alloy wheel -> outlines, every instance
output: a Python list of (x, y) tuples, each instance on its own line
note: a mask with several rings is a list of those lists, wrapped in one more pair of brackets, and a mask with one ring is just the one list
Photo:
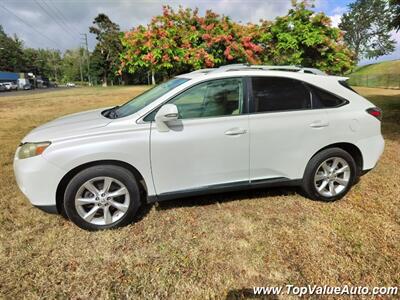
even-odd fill
[(115, 178), (103, 176), (105, 177), (96, 177), (85, 182), (78, 190), (75, 197), (75, 208), (80, 217), (87, 222), (96, 225), (109, 225), (118, 221), (126, 214), (130, 204), (130, 198), (128, 190), (126, 186)]
[(331, 157), (322, 162), (317, 169), (314, 176), (314, 185), (316, 189), (319, 194), (325, 197), (332, 197), (338, 195), (346, 189), (350, 182), (350, 178), (351, 172), (349, 164), (343, 158), (339, 157)]

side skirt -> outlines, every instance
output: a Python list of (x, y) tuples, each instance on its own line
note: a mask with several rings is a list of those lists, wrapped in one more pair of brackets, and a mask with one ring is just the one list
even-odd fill
[(190, 189), (173, 192), (163, 193), (156, 196), (147, 196), (147, 202), (151, 203), (194, 196), (213, 194), (236, 191), (240, 191), (252, 189), (259, 189), (271, 187), (284, 186), (301, 186), (302, 179), (293, 180), (283, 177), (279, 177), (277, 178), (265, 179), (250, 181), (245, 181), (222, 184), (212, 185), (194, 189)]

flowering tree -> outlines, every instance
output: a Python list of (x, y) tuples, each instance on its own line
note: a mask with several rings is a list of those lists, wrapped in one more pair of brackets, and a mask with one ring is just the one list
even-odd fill
[(263, 49), (252, 40), (254, 35), (247, 27), (233, 22), (227, 17), (216, 14), (209, 10), (204, 17), (200, 17), (197, 10), (179, 8), (176, 12), (168, 6), (164, 6), (162, 15), (154, 17), (147, 26), (139, 26), (126, 33), (122, 40), (124, 50), (121, 56), (122, 68), (127, 68), (129, 72), (134, 72), (140, 68), (145, 68), (151, 71), (153, 85), (155, 81), (154, 74), (159, 71), (173, 69), (177, 73), (184, 70), (207, 68), (222, 65), (227, 63), (244, 62), (259, 63), (260, 59), (259, 55)]
[(145, 69), (150, 71), (152, 75), (152, 83), (155, 83), (155, 72), (165, 72), (171, 70), (175, 74), (195, 69), (215, 67), (229, 63), (274, 64), (293, 64), (319, 68), (330, 73), (340, 73), (350, 70), (353, 66), (354, 60), (352, 52), (345, 45), (342, 38), (342, 33), (339, 29), (331, 27), (330, 19), (322, 13), (316, 14), (308, 9), (305, 2), (296, 3), (286, 16), (277, 18), (275, 22), (264, 21), (259, 24), (241, 24), (233, 22), (229, 17), (216, 14), (209, 9), (204, 16), (200, 16), (197, 9), (184, 9), (180, 7), (176, 12), (170, 6), (164, 6), (162, 15), (154, 17), (147, 26), (139, 26), (125, 33), (122, 42), (124, 49), (121, 55), (121, 68), (133, 73), (140, 69)]

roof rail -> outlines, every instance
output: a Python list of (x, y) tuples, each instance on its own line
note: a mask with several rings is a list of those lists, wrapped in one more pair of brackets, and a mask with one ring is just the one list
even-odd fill
[(216, 68), (205, 68), (203, 69), (199, 69), (191, 72), (189, 72), (193, 74), (194, 73), (202, 73), (206, 74), (214, 70), (216, 70)]
[(219, 72), (235, 71), (246, 70), (269, 70), (273, 71), (276, 70), (285, 71), (298, 72), (314, 74), (319, 75), (325, 75), (327, 74), (318, 69), (314, 68), (309, 68), (300, 66), (288, 65), (277, 66), (271, 65), (260, 65), (240, 64), (232, 64), (228, 65), (225, 65), (218, 68), (213, 69), (212, 68), (210, 72), (214, 73)]

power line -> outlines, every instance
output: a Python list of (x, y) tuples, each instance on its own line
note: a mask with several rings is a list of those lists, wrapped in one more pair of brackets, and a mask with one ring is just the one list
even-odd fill
[(62, 18), (54, 8), (49, 5), (45, 0), (40, 1), (45, 5), (50, 12), (56, 19), (56, 20), (60, 22), (58, 23), (60, 26), (64, 26), (64, 30), (65, 29), (69, 32), (74, 36), (76, 35), (76, 34)]
[(47, 1), (43, 0), (42, 0), (47, 6), (51, 6), (56, 13), (60, 18), (60, 20), (76, 33), (79, 34), (79, 30), (73, 25), (69, 23), (67, 19), (62, 12), (58, 9), (56, 4), (52, 1), (45, 2)]
[(44, 38), (52, 43), (57, 46), (57, 48), (59, 47), (58, 43), (50, 38), (48, 37), (44, 34), (38, 30), (32, 25), (27, 22), (21, 18), (12, 11), (10, 10), (1, 3), (0, 2), (0, 7), (4, 9), (7, 12), (11, 14), (16, 18), (22, 23), (24, 24), (32, 30), (36, 32), (36, 33), (40, 35)]
[(41, 9), (43, 11), (54, 21), (55, 21), (60, 28), (65, 32), (69, 34), (75, 41), (74, 34), (72, 33), (68, 30), (54, 17), (52, 13), (48, 11), (45, 7), (40, 4), (38, 0), (34, 0), (35, 2)]

